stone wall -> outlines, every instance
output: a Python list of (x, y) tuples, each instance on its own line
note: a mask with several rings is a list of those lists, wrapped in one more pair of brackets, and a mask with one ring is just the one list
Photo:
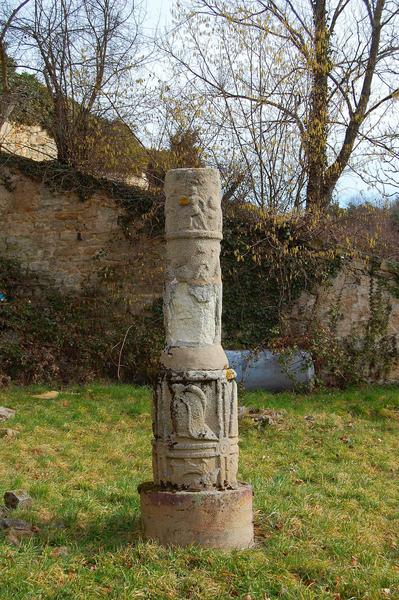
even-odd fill
[[(104, 194), (97, 193), (83, 203), (74, 193), (54, 192), (44, 185), (27, 177), (15, 167), (6, 166), (0, 168), (0, 256), (18, 259), (22, 265), (55, 284), (59, 289), (78, 292), (90, 285), (109, 287), (123, 287), (132, 311), (136, 312), (162, 295), (165, 246), (163, 240), (139, 236), (133, 242), (126, 239), (118, 223), (124, 211), (115, 201)], [(303, 293), (287, 317), (289, 333), (294, 336), (303, 335), (312, 323), (318, 322), (323, 326), (331, 321), (331, 310), (338, 311), (337, 336), (344, 339), (356, 328), (366, 323), (370, 316), (370, 277), (367, 265), (359, 261), (353, 261), (345, 266), (329, 284), (310, 292)], [(395, 336), (399, 343), (399, 300), (391, 295), (389, 299), (392, 306), (389, 324), (389, 333)], [(388, 281), (394, 282), (397, 276), (385, 262), (378, 273)], [(399, 364), (391, 374), (391, 379), (399, 382)]]
[(3, 150), (15, 154), (37, 161), (54, 160), (57, 156), (57, 150), (55, 142), (44, 129), (37, 125), (33, 126), (29, 126), (16, 123), (6, 122), (0, 130), (0, 145)]
[[(360, 260), (353, 260), (346, 263), (336, 276), (325, 285), (317, 288), (311, 292), (303, 292), (288, 316), (288, 329), (291, 336), (303, 336), (316, 323), (326, 327), (331, 323), (332, 315), (336, 316), (336, 334), (338, 339), (344, 339), (364, 327), (370, 319), (370, 296), (372, 280), (368, 263)], [(399, 299), (387, 291), (391, 287), (399, 290), (397, 273), (385, 260), (375, 274), (386, 283), (386, 289), (383, 293), (384, 300), (390, 304), (391, 308), (387, 333), (389, 335), (395, 336), (399, 349)], [(399, 364), (396, 365), (390, 374), (389, 380), (399, 381)]]
[(2, 166), (0, 176), (0, 256), (18, 259), (22, 266), (40, 275), (42, 279), (50, 281), (61, 290), (79, 291), (88, 286), (117, 286), (121, 281), (127, 287), (132, 306), (139, 308), (144, 304), (148, 304), (162, 293), (163, 245), (162, 241), (141, 236), (133, 243), (126, 239), (117, 222), (125, 211), (114, 200), (99, 192), (83, 202), (74, 193), (54, 192), (45, 185), (31, 179), (14, 167)]
[[(6, 122), (0, 130), (0, 150), (13, 154), (27, 158), (36, 161), (49, 161), (57, 159), (57, 148), (54, 139), (43, 129), (37, 125), (27, 125), (11, 122)], [(129, 185), (137, 186), (147, 190), (149, 186), (145, 172), (138, 175), (131, 175), (128, 177), (119, 176), (115, 173), (104, 173), (104, 177), (108, 177), (109, 179), (121, 181)]]

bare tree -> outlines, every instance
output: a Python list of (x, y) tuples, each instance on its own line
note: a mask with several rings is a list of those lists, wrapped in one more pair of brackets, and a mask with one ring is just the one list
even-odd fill
[(76, 167), (84, 168), (90, 160), (90, 150), (98, 136), (95, 130), (97, 121), (92, 116), (105, 117), (112, 109), (112, 103), (117, 95), (123, 93), (123, 79), (133, 70), (138, 69), (145, 59), (141, 29), (143, 15), (141, 5), (133, 0), (123, 3), (118, 0), (34, 0), (32, 11), (14, 24), (14, 31), (34, 66), (41, 73), (52, 100), (54, 113), (51, 128), (57, 147), (59, 160)]
[(392, 166), (398, 157), (397, 137), (387, 128), (394, 117), (394, 102), (399, 93), (399, 70), (396, 62), (399, 56), (399, 10), (397, 0), (251, 0), (211, 1), (193, 0), (184, 15), (184, 23), (174, 41), (167, 44), (167, 50), (185, 70), (187, 83), (212, 98), (214, 111), (210, 113), (219, 127), (223, 121), (225, 131), (229, 129), (253, 178), (253, 196), (264, 205), (299, 205), (304, 202), (309, 210), (323, 209), (330, 203), (337, 184), (345, 169), (354, 169), (363, 175), (370, 161), (383, 159)]

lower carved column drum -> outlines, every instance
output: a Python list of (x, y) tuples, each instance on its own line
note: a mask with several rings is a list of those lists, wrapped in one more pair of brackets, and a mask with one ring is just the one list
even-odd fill
[(234, 371), (228, 370), (182, 372), (166, 371), (161, 376), (155, 395), (153, 421), (154, 425), (153, 456), (154, 482), (162, 486), (196, 491), (210, 489), (232, 489), (237, 487), (238, 450), (237, 401), (237, 387), (234, 377)]

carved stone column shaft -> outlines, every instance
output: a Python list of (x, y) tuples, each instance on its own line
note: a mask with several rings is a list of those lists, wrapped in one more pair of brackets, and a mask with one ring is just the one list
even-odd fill
[(222, 229), (220, 182), (218, 172), (212, 169), (183, 169), (170, 171), (165, 180), (167, 261), (164, 303), (166, 347), (162, 357), (163, 369), (155, 396), (153, 458), (154, 481), (162, 486), (190, 490), (235, 488), (237, 484), (238, 451), (237, 396), (234, 372), (227, 368), (227, 359), (221, 345), (222, 286), (219, 260)]
[(208, 547), (239, 548), (251, 546), (253, 538), (252, 517), (252, 494), (250, 486), (237, 483), (238, 455), (238, 423), (237, 390), (234, 371), (228, 367), (228, 361), (221, 345), (222, 286), (219, 255), (222, 236), (221, 189), (218, 171), (209, 168), (197, 169), (177, 169), (168, 172), (165, 180), (167, 261), (164, 300), (164, 317), (167, 344), (161, 358), (161, 369), (154, 399), (153, 420), (153, 484), (143, 485), (140, 489), (144, 530), (147, 537), (158, 539), (161, 543), (198, 544)]

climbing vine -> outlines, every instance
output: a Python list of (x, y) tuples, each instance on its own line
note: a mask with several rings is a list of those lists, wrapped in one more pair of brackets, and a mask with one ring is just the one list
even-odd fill
[(369, 268), (369, 280), (368, 317), (362, 322), (353, 325), (350, 334), (342, 338), (337, 335), (338, 322), (343, 317), (339, 297), (336, 304), (331, 307), (328, 321), (323, 325), (315, 322), (308, 333), (304, 342), (314, 357), (319, 377), (325, 382), (342, 386), (364, 382), (384, 382), (399, 359), (396, 336), (389, 328), (389, 322), (392, 309), (392, 297), (387, 288), (386, 280), (379, 271), (380, 261), (371, 261)]
[[(326, 214), (323, 220), (300, 214), (277, 215), (248, 204), (236, 202), (224, 205), (224, 235), (221, 256), (224, 287), (223, 316), (223, 343), (226, 348), (273, 349), (287, 353), (298, 347), (310, 350), (323, 381), (341, 385), (357, 381), (383, 379), (397, 360), (396, 342), (389, 332), (391, 298), (399, 296), (399, 268), (390, 260), (390, 278), (381, 277), (381, 261), (369, 260), (370, 276), (369, 319), (344, 339), (339, 339), (337, 331), (341, 313), (339, 298), (330, 309), (329, 319), (321, 324), (315, 322), (305, 335), (293, 336), (286, 328), (287, 316), (302, 292), (310, 291), (327, 282), (353, 257), (366, 257), (379, 250), (378, 227), (372, 228), (369, 209), (364, 216), (368, 228), (362, 228), (361, 251), (354, 246), (361, 236), (349, 236), (353, 223), (360, 224), (359, 212), (336, 210)], [(59, 292), (20, 268), (16, 262), (0, 259), (0, 291), (4, 297), (0, 304), (0, 380), (29, 382), (53, 379), (67, 380), (85, 380), (97, 377), (121, 378), (129, 381), (149, 382), (157, 370), (157, 362), (164, 340), (161, 299), (138, 315), (129, 313), (122, 279), (118, 282), (118, 273), (101, 272), (98, 289), (88, 289), (78, 296)], [(82, 200), (97, 192), (105, 192), (124, 208), (119, 224), (128, 239), (135, 245), (140, 235), (159, 237), (163, 231), (163, 195), (83, 175), (55, 163), (41, 165), (25, 159), (0, 155), (0, 164), (16, 166), (30, 177), (44, 182), (56, 192), (75, 191), (80, 187)], [(12, 192), (13, 178), (8, 176), (8, 169), (3, 169), (3, 185)]]
[(323, 282), (339, 268), (344, 255), (342, 251), (317, 243), (317, 223), (304, 216), (290, 216), (273, 215), (252, 206), (244, 205), (229, 206), (225, 211), (224, 232), (221, 259), (224, 284), (223, 323), (225, 344), (235, 347), (250, 348), (262, 343), (266, 348), (276, 338), (282, 334), (282, 321), (292, 303), (296, 300), (301, 292)]

